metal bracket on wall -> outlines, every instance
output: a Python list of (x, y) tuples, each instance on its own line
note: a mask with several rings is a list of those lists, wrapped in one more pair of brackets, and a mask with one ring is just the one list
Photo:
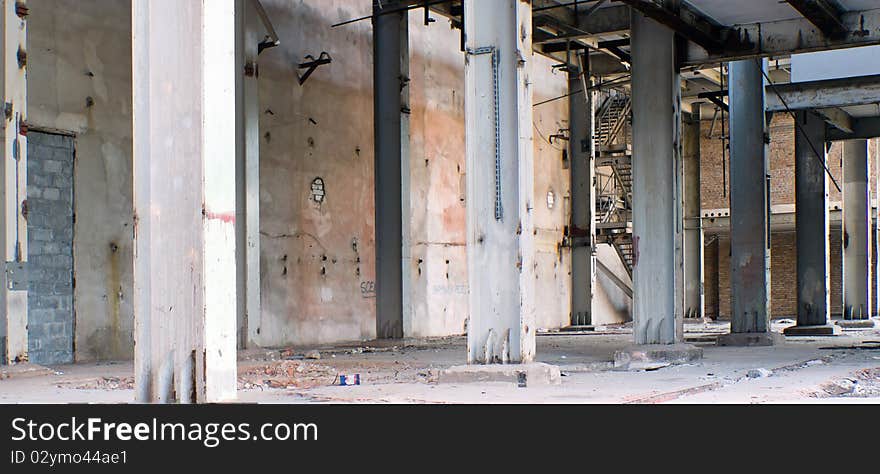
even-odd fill
[(266, 49), (272, 48), (280, 45), (280, 40), (274, 27), (270, 20), (268, 15), (263, 6), (260, 0), (250, 0), (268, 33), (264, 41), (258, 44), (258, 55)]
[(28, 281), (27, 262), (6, 262), (5, 266), (6, 278), (6, 285), (8, 290), (13, 291), (27, 291), (28, 287)]
[(310, 76), (319, 66), (332, 63), (332, 59), (329, 54), (325, 52), (322, 52), (316, 60), (312, 55), (308, 55), (304, 58), (312, 60), (310, 61), (298, 64), (299, 69), (306, 69), (305, 73), (301, 76), (298, 74), (299, 85), (303, 85)]
[(500, 109), (499, 68), (499, 58), (500, 54), (497, 48), (493, 46), (488, 46), (466, 51), (470, 55), (478, 55), (491, 54), (493, 77), (494, 101), (495, 148), (495, 219), (499, 221), (503, 220), (502, 191), (501, 162)]

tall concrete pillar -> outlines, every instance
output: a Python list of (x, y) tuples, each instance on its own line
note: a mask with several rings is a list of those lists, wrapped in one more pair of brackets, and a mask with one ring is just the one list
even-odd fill
[[(572, 66), (569, 72), (569, 91), (572, 95), (569, 102), (571, 199), (572, 204), (569, 231), (571, 239), (571, 270), (572, 290), (571, 325), (589, 325), (592, 321), (592, 303), (594, 276), (595, 220), (594, 216), (595, 202), (595, 184), (594, 117), (595, 113), (594, 93), (588, 90), (591, 85), (589, 59), (589, 54), (578, 55), (580, 67)], [(581, 94), (573, 94), (577, 91), (585, 91)]]
[(245, 294), (238, 299), (244, 301), (245, 318), (243, 346), (248, 347), (259, 337), (262, 318), (261, 293), (260, 234), (260, 135), (259, 61), (259, 45), (264, 36), (259, 33), (258, 16), (253, 7), (253, 2), (247, 1), (242, 10), (244, 14), (244, 74), (242, 80), (242, 96), (244, 152), (243, 167), (237, 167), (237, 175), (244, 184), (243, 191), (240, 187), (236, 199), (244, 199), (243, 206), (237, 204), (238, 209), (244, 212), (244, 226), (243, 239), (237, 240), (237, 246), (244, 246), (244, 259), (238, 261), (245, 266), (243, 273)]
[(871, 278), (871, 209), (868, 182), (868, 141), (864, 139), (843, 141), (844, 200), (843, 223), (843, 266), (844, 320), (868, 320), (871, 316), (870, 304)]
[(731, 334), (719, 338), (719, 345), (770, 345), (775, 341), (770, 332), (770, 284), (769, 179), (769, 136), (764, 106), (765, 100), (765, 86), (762, 71), (765, 66), (762, 59), (748, 59), (729, 63), (730, 151), (731, 265), (731, 279), (732, 313)]
[(795, 134), (795, 183), (796, 205), (797, 285), (797, 325), (785, 329), (785, 335), (833, 335), (838, 329), (828, 324), (830, 316), (830, 272), (828, 189), (826, 169), (825, 121), (811, 111), (798, 111), (795, 116), (798, 123)]
[(0, 245), (3, 250), (4, 268), (0, 273), (0, 310), (2, 314), (0, 321), (0, 364), (26, 361), (28, 357), (28, 324), (27, 231), (26, 213), (27, 185), (27, 82), (27, 28), (26, 15), (18, 7), (26, 8), (26, 2), (11, 0), (2, 0), (2, 59), (0, 63), (0, 88), (3, 92), (4, 102), (3, 125), (0, 129), (3, 144), (0, 171)]
[(684, 305), (685, 317), (692, 318), (703, 318), (705, 311), (704, 280), (704, 234), (702, 226), (701, 209), (700, 176), (701, 104), (697, 103), (692, 106), (691, 113), (685, 117), (683, 131), (684, 218), (684, 268), (685, 282)]
[(245, 348), (253, 344), (258, 338), (261, 320), (260, 279), (259, 188), (260, 184), (259, 163), (260, 152), (259, 125), (259, 96), (258, 85), (259, 67), (258, 63), (259, 45), (262, 39), (258, 15), (250, 0), (236, 0), (237, 21), (236, 26), (236, 72), (236, 91), (238, 114), (236, 125), (236, 223), (237, 272), (238, 312), (238, 348)]
[(531, 3), (518, 0), (465, 0), (464, 6), (466, 35), (465, 82), (467, 226), (468, 276), (469, 284), (468, 363), (531, 362), (535, 354), (535, 259), (533, 209), (535, 205), (532, 129), (532, 93), (531, 89), (532, 45)]
[(680, 77), (674, 53), (675, 35), (673, 31), (633, 10), (631, 23), (633, 119), (633, 237), (634, 241), (633, 302), (635, 344), (670, 344), (681, 342), (683, 328), (682, 217)]
[(408, 64), (409, 60), (408, 41), (408, 14), (404, 11), (389, 13), (400, 6), (395, 2), (386, 2), (383, 7), (375, 6), (374, 11), (373, 27), (374, 35), (374, 60), (375, 204), (376, 260), (376, 304), (377, 338), (403, 338), (404, 312), (403, 294), (404, 282), (403, 272), (404, 264), (404, 199), (409, 200), (409, 176), (403, 177), (404, 162), (408, 163), (408, 108)]
[(174, 0), (133, 0), (133, 109), (135, 240), (134, 279), (135, 345), (135, 391), (138, 402), (217, 402), (236, 398), (236, 321), (237, 293), (236, 260), (236, 122), (229, 117), (237, 117), (235, 34), (235, 0), (179, 2)]

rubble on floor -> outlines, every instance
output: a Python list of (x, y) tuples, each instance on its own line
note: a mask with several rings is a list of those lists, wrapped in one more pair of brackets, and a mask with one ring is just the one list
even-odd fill
[(811, 395), (818, 398), (854, 397), (867, 398), (880, 397), (880, 367), (875, 368), (861, 369), (853, 373), (848, 377), (837, 379), (822, 385), (819, 391)]
[(134, 377), (99, 377), (85, 380), (60, 382), (55, 385), (59, 388), (63, 388), (77, 390), (134, 390)]

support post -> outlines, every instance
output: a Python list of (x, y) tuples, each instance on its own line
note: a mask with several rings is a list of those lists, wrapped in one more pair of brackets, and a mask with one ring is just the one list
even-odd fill
[(844, 301), (843, 314), (845, 320), (869, 320), (871, 316), (870, 304), (871, 278), (870, 272), (871, 264), (871, 210), (868, 183), (868, 140), (864, 139), (843, 141), (844, 204), (842, 241), (843, 257), (843, 285)]
[(236, 253), (238, 302), (237, 307), (238, 348), (247, 348), (259, 340), (261, 317), (259, 206), (259, 189), (260, 183), (259, 162), (260, 158), (258, 64), (259, 44), (263, 38), (258, 34), (261, 23), (251, 0), (236, 0), (236, 59), (236, 97), (238, 110), (236, 128), (236, 223)]
[(772, 345), (775, 341), (770, 332), (770, 287), (769, 170), (769, 135), (764, 107), (765, 99), (765, 86), (763, 72), (766, 60), (748, 59), (729, 63), (730, 131), (730, 157), (731, 259), (731, 281), (732, 313), (731, 334), (720, 337), (718, 343), (722, 345)]
[(465, 93), (467, 191), (467, 241), (469, 292), (468, 363), (531, 362), (535, 354), (535, 260), (533, 215), (534, 199), (534, 174), (532, 128), (532, 99), (531, 86), (532, 48), (531, 3), (518, 0), (464, 0), (466, 22)]
[(236, 271), (235, 232), (236, 138), (235, 121), (228, 118), (237, 116), (235, 34), (235, 0), (203, 0), (184, 2), (169, 0), (133, 0), (133, 76), (135, 240), (134, 278), (135, 344), (135, 389), (137, 402), (213, 402), (231, 400), (236, 396)]
[(796, 115), (797, 125), (795, 129), (795, 179), (796, 213), (797, 281), (797, 324), (783, 331), (786, 336), (805, 335), (832, 335), (840, 330), (828, 324), (830, 316), (830, 265), (828, 187), (825, 165), (827, 158), (825, 144), (825, 124), (822, 118), (810, 111), (797, 111)]
[(404, 181), (402, 170), (403, 162), (409, 159), (404, 153), (408, 148), (408, 109), (403, 108), (408, 101), (408, 14), (405, 10), (388, 13), (382, 11), (399, 9), (395, 1), (374, 7), (373, 29), (374, 35), (374, 73), (375, 189), (376, 277), (376, 307), (377, 337), (381, 339), (403, 338), (403, 272), (404, 262), (403, 221)]
[(569, 145), (571, 184), (571, 222), (569, 228), (571, 244), (571, 277), (572, 281), (571, 326), (588, 325), (592, 323), (592, 304), (594, 277), (594, 256), (596, 228), (594, 215), (595, 203), (595, 175), (594, 122), (595, 111), (594, 100), (594, 92), (587, 90), (591, 86), (589, 54), (578, 54), (580, 67), (570, 66), (569, 73), (569, 113), (570, 135)]
[(28, 331), (27, 224), (26, 220), (27, 172), (27, 23), (24, 16), (17, 15), (17, 5), (25, 6), (25, 2), (10, 0), (1, 0), (2, 4), (2, 62), (0, 76), (4, 111), (2, 133), (2, 153), (3, 163), (0, 167), (0, 235), (4, 258), (4, 268), (0, 270), (0, 306), (2, 313), (0, 324), (0, 364), (28, 361)]
[(681, 177), (681, 104), (680, 77), (675, 58), (675, 32), (638, 12), (632, 11), (632, 24), (633, 158), (633, 234), (634, 260), (633, 283), (634, 292), (633, 307), (635, 344), (673, 344), (682, 341), (683, 325), (683, 293), (681, 257), (682, 222)]
[(684, 304), (685, 318), (702, 318), (705, 313), (704, 276), (704, 234), (702, 226), (700, 182), (701, 103), (695, 103), (692, 107), (691, 112), (684, 121), (683, 138), (684, 207), (684, 246), (685, 300)]

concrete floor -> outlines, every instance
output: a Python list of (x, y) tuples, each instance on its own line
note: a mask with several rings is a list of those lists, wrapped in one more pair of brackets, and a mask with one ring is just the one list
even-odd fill
[[(790, 338), (779, 346), (739, 348), (714, 346), (713, 337), (728, 331), (727, 323), (686, 323), (686, 340), (704, 348), (704, 358), (697, 363), (666, 367), (649, 371), (614, 371), (611, 362), (614, 351), (629, 345), (633, 337), (628, 326), (600, 327), (595, 332), (542, 334), (538, 338), (538, 361), (558, 365), (564, 377), (560, 386), (518, 388), (515, 384), (495, 383), (444, 384), (436, 381), (440, 369), (466, 363), (465, 338), (389, 341), (284, 350), (248, 350), (239, 354), (239, 402), (257, 403), (687, 403), (880, 403), (880, 329), (847, 330), (837, 337)], [(29, 365), (0, 368), (0, 403), (126, 403), (133, 400), (132, 381), (133, 365), (129, 363), (81, 364), (51, 368)], [(339, 386), (339, 375), (360, 374), (361, 386)], [(773, 330), (779, 332), (792, 322), (774, 322)], [(749, 377), (762, 368), (771, 375)]]

